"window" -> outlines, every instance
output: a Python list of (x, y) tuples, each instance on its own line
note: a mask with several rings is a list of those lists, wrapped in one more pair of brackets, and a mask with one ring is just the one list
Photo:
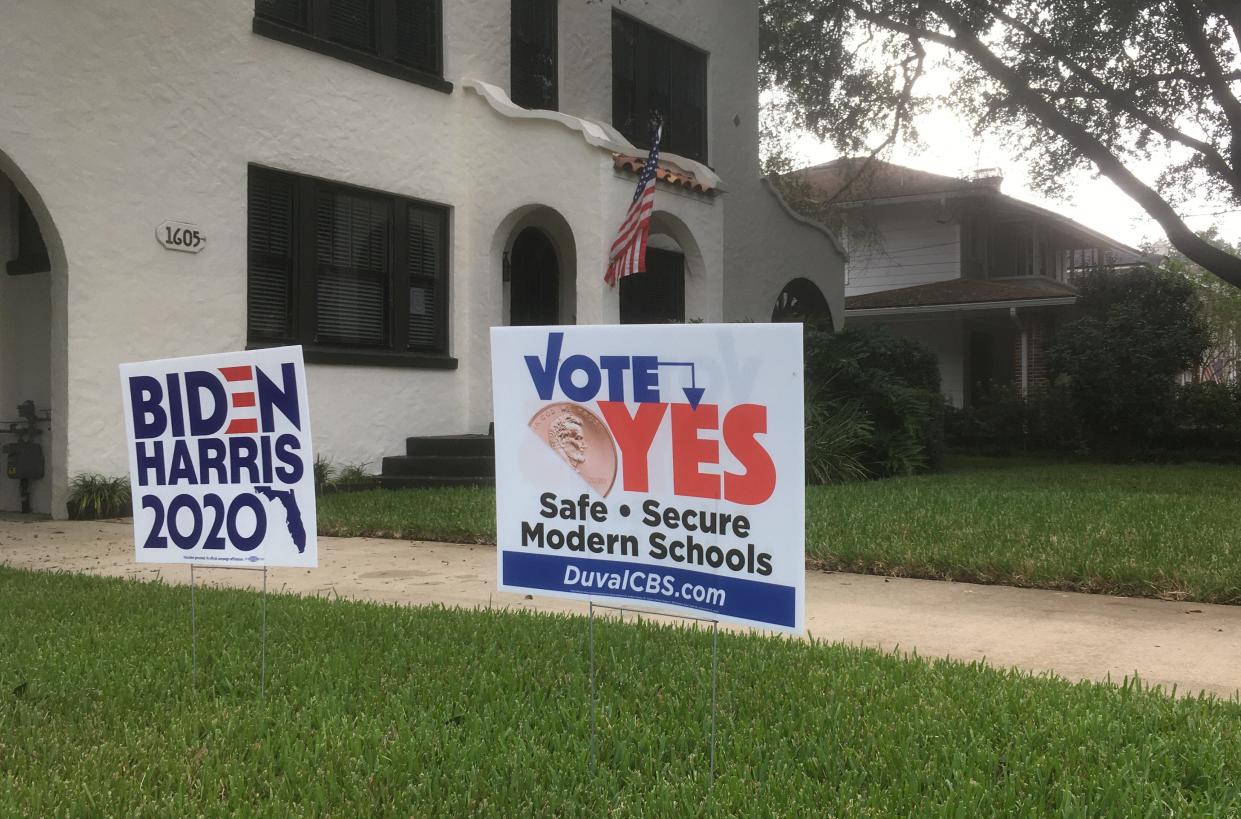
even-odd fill
[(447, 357), (447, 210), (440, 206), (282, 172), (250, 167), (248, 207), (248, 339), (252, 346), (294, 343), (304, 345), (308, 361), (450, 367), (456, 363)]
[(48, 251), (35, 217), (24, 197), (17, 195), (16, 200), (17, 208), (16, 231), (16, 256), (6, 263), (6, 272), (11, 275), (19, 275), (46, 272), (50, 271), (50, 262)]
[(613, 12), (613, 125), (636, 146), (649, 149), (649, 124), (652, 113), (657, 112), (663, 117), (662, 149), (698, 161), (707, 162), (707, 54), (621, 13)]
[(354, 63), (379, 72), (420, 83), (447, 92), (453, 87), (442, 79), (442, 0), (255, 0), (254, 32)]
[(511, 7), (511, 98), (514, 103), (530, 109), (557, 110), (557, 0), (513, 0)]

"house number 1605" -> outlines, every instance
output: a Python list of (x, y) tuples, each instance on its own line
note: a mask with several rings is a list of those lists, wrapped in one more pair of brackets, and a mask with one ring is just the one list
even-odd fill
[(170, 221), (166, 221), (158, 226), (156, 230), (156, 238), (165, 249), (193, 253), (198, 253), (205, 247), (206, 238), (199, 227), (193, 224)]

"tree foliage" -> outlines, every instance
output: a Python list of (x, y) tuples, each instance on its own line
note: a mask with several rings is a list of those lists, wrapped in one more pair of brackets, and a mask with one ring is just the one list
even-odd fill
[(1118, 273), (1104, 270), (1092, 274), (1079, 284), (1082, 317), (1060, 328), (1050, 356), (1053, 374), (1067, 376), (1075, 410), (1094, 442), (1120, 449), (1157, 443), (1173, 429), (1178, 376), (1197, 369), (1210, 343), (1210, 335), (1196, 288), (1186, 279), (1151, 270)]
[[(1189, 194), (1204, 195), (1229, 207), (1241, 207), (1241, 3), (1237, 0), (765, 0), (762, 62), (768, 83), (786, 93), (800, 124), (846, 153), (876, 153), (902, 139), (917, 141), (916, 117), (933, 106), (950, 105), (979, 131), (999, 131), (1030, 163), (1035, 184), (1046, 193), (1058, 194), (1071, 171), (1092, 166), (1130, 196), (1162, 227), (1171, 243), (1190, 261), (1241, 288), (1241, 257), (1202, 239), (1186, 226), (1181, 212)], [(945, 68), (953, 79), (948, 93), (925, 93), (925, 76), (931, 66)], [(1157, 179), (1144, 179), (1140, 171), (1164, 148), (1172, 158)]]
[[(1204, 315), (1211, 338), (1211, 345), (1206, 354), (1207, 363), (1214, 369), (1215, 377), (1226, 377), (1237, 372), (1241, 361), (1241, 291), (1224, 283), (1181, 253), (1160, 243), (1156, 243), (1144, 248), (1147, 252), (1163, 256), (1165, 269), (1174, 275), (1183, 277), (1195, 286), (1196, 291), (1203, 304)], [(1241, 256), (1241, 247), (1222, 240), (1215, 229), (1204, 233), (1203, 238), (1231, 254)]]

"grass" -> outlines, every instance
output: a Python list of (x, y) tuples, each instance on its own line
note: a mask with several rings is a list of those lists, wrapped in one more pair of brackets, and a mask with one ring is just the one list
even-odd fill
[(0, 569), (0, 815), (617, 815), (1084, 816), (1237, 815), (1241, 806), (1241, 705), (1207, 698), (1174, 699), (1136, 685), (1075, 684), (947, 661), (908, 660), (867, 650), (740, 634), (720, 634), (718, 780), (707, 789), (710, 635), (685, 629), (604, 622), (596, 630), (600, 700), (598, 770), (591, 768), (586, 623), (581, 617), (398, 607), (276, 595), (269, 602), (268, 698), (258, 700), (258, 597), (249, 591), (200, 590), (199, 687), (189, 687), (188, 589), (118, 580)]
[(471, 543), (495, 543), (495, 491), (488, 488), (445, 488), (426, 490), (374, 490), (329, 494), (318, 497), (318, 532), (326, 536), (364, 536)]
[(1197, 464), (1123, 466), (1082, 463), (1060, 464), (973, 459), (944, 474), (865, 484), (813, 488), (807, 497), (807, 550), (830, 568), (850, 571), (1235, 604), (1241, 603), (1241, 467)]
[[(1241, 603), (1241, 468), (1199, 464), (1134, 466), (977, 459), (958, 459), (945, 474), (810, 488), (807, 495), (807, 555), (817, 566), (833, 570), (1235, 604)], [(417, 490), (333, 495), (320, 501), (320, 530), (323, 534), (364, 535), (490, 543), (495, 540), (494, 495), (490, 490)]]

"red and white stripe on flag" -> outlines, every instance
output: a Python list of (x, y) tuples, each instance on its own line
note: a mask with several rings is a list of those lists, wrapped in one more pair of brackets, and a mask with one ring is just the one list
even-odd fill
[(657, 123), (652, 129), (649, 155), (642, 169), (634, 195), (625, 218), (622, 222), (610, 250), (605, 280), (609, 286), (614, 286), (622, 277), (646, 271), (646, 250), (658, 171), (659, 145), (663, 127)]
[(605, 280), (609, 286), (614, 286), (620, 278), (640, 272), (646, 272), (646, 251), (656, 182), (653, 177), (645, 186), (640, 196), (633, 201), (611, 248), (608, 267)]

